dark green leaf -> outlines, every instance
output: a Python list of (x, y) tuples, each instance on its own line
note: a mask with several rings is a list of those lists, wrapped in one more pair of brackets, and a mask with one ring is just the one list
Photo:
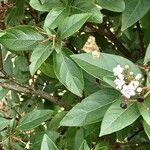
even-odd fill
[(25, 116), (20, 119), (22, 120), (20, 120), (18, 125), (18, 129), (23, 130), (29, 130), (34, 128), (38, 126), (43, 122), (50, 118), (53, 112), (54, 111), (48, 110), (35, 110), (31, 112), (26, 114)]
[(120, 107), (121, 101), (118, 99), (115, 103), (110, 106), (110, 107), (107, 111), (103, 118), (101, 127), (100, 136), (106, 135), (120, 130), (128, 126), (134, 122), (140, 115), (139, 111), (138, 111), (136, 103), (133, 103), (129, 104), (129, 106), (125, 109), (123, 109)]
[(88, 13), (84, 13), (80, 14), (75, 14), (71, 16), (66, 18), (59, 27), (58, 30), (60, 36), (59, 37), (60, 39), (64, 39), (70, 36), (79, 30), (86, 21), (90, 16), (90, 14)]
[(102, 8), (112, 11), (116, 12), (120, 12), (124, 11), (125, 7), (125, 3), (124, 0), (116, 0), (118, 1), (114, 0), (96, 0), (96, 1)]
[(134, 66), (136, 65), (132, 63), (132, 62), (127, 59), (120, 56), (110, 54), (102, 53), (101, 54), (99, 58), (93, 58), (91, 54), (83, 53), (85, 54), (79, 54), (73, 55), (71, 56), (75, 62), (87, 72), (97, 78), (101, 79), (101, 81), (104, 76), (113, 76), (113, 68), (117, 66), (119, 63), (123, 68), (125, 65), (129, 65), (129, 70), (135, 73), (136, 74), (141, 73), (141, 72), (138, 67)]
[(150, 62), (150, 43), (147, 48), (146, 53), (144, 59), (144, 64), (145, 64), (149, 62)]
[(61, 122), (60, 124), (64, 126), (82, 126), (90, 124), (97, 122), (99, 122), (105, 113), (107, 109), (112, 103), (113, 102), (119, 97), (119, 93), (117, 91), (110, 89), (103, 89), (105, 90), (101, 90), (97, 92), (96, 92), (83, 100), (82, 101), (82, 102), (73, 107), (67, 114)]
[(4, 129), (4, 128), (8, 126), (9, 122), (7, 119), (0, 117), (0, 131)]
[[(78, 67), (65, 53), (66, 52), (58, 53), (55, 52), (54, 55), (54, 70), (57, 77), (62, 84), (70, 91), (75, 94), (79, 96), (82, 96), (82, 92), (84, 87), (83, 75), (81, 70)], [(66, 50), (67, 52), (69, 51), (67, 50)]]
[(58, 7), (62, 6), (62, 4), (60, 0), (42, 0), (42, 2), (39, 0), (30, 0), (30, 3), (31, 7), (35, 9), (35, 10), (42, 11), (49, 11), (54, 7)]
[(49, 42), (40, 43), (34, 50), (31, 56), (30, 61), (31, 62), (30, 67), (29, 65), (31, 75), (35, 75), (34, 74), (43, 63), (48, 58), (52, 52), (53, 51), (51, 46), (51, 42), (47, 41)]
[(43, 140), (41, 146), (41, 150), (58, 150), (58, 149), (54, 142), (45, 134), (43, 138)]
[(55, 29), (59, 24), (63, 22), (64, 18), (68, 15), (68, 13), (67, 9), (61, 8), (53, 8), (48, 14), (45, 20), (44, 24), (44, 28), (47, 29), (47, 28), (50, 29)]
[(143, 118), (147, 123), (150, 127), (150, 97), (146, 98), (144, 101), (144, 105), (140, 103), (138, 103), (138, 107), (141, 114)]
[(80, 146), (79, 150), (90, 150), (90, 149), (85, 139)]
[(5, 34), (1, 37), (0, 38), (0, 43), (4, 45), (7, 48), (11, 50), (20, 51), (27, 50), (31, 50), (36, 46), (38, 42), (44, 39), (44, 37), (36, 31), (33, 27), (29, 26), (18, 26), (16, 27), (10, 28), (6, 30), (6, 34)]
[(143, 124), (144, 130), (147, 135), (150, 141), (150, 125), (148, 124), (146, 124), (148, 123), (144, 121)]
[(148, 11), (150, 7), (149, 0), (126, 0), (125, 3), (125, 10), (122, 15), (122, 31), (126, 29), (134, 24), (144, 16)]

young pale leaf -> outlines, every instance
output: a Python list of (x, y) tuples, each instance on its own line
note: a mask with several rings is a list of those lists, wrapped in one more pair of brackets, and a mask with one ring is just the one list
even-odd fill
[(101, 54), (99, 58), (93, 58), (91, 54), (85, 53), (83, 54), (81, 54), (71, 55), (72, 59), (83, 69), (90, 74), (97, 78), (101, 79), (105, 76), (113, 76), (113, 68), (117, 66), (119, 63), (123, 68), (125, 65), (129, 65), (129, 70), (135, 73), (136, 74), (141, 73), (141, 72), (137, 66), (127, 59), (120, 56), (110, 54), (102, 53)]
[(46, 41), (48, 42), (41, 43), (35, 48), (31, 56), (30, 61), (31, 62), (30, 67), (29, 65), (31, 75), (35, 75), (34, 74), (38, 69), (45, 61), (50, 55), (52, 52), (53, 51), (51, 46), (51, 42), (50, 41)]
[(31, 50), (36, 46), (38, 42), (44, 39), (44, 37), (40, 34), (31, 26), (16, 26), (18, 27), (14, 27), (6, 30), (6, 33), (2, 36), (0, 38), (0, 43), (6, 47), (7, 48), (11, 50), (18, 51)]
[(65, 52), (60, 53), (56, 53), (55, 51), (53, 59), (54, 63), (54, 70), (57, 77), (62, 84), (70, 91), (75, 94), (79, 96), (82, 96), (82, 93), (84, 86), (83, 76), (82, 72), (78, 66), (65, 54)]
[(48, 14), (46, 17), (45, 21), (44, 22), (44, 28), (46, 29), (49, 28), (47, 29), (51, 28), (49, 29), (55, 29), (59, 24), (63, 22), (64, 19), (67, 15), (68, 14), (67, 9), (61, 8), (53, 8)]
[(58, 32), (60, 36), (59, 38), (62, 39), (64, 39), (70, 36), (79, 30), (82, 26), (87, 20), (90, 16), (90, 13), (84, 13), (80, 14), (75, 14), (71, 16), (66, 18), (58, 28)]
[(114, 0), (96, 0), (96, 1), (102, 8), (112, 11), (116, 12), (120, 12), (124, 11), (125, 7), (125, 3), (124, 0), (116, 0), (118, 1)]
[(144, 60), (144, 64), (148, 62), (150, 62), (150, 43), (147, 48)]
[(0, 117), (0, 131), (4, 129), (6, 126), (7, 128), (8, 123), (9, 125), (9, 120), (8, 120), (4, 118)]
[(102, 121), (100, 135), (101, 136), (113, 133), (114, 132), (118, 131), (128, 126), (134, 122), (140, 115), (139, 111), (138, 111), (136, 103), (133, 103), (129, 104), (129, 105), (126, 109), (122, 109), (120, 106), (121, 100), (117, 100), (115, 103), (110, 106), (110, 108), (109, 108), (104, 116), (103, 120)]
[(126, 0), (125, 3), (125, 10), (122, 15), (122, 31), (126, 29), (134, 24), (144, 16), (148, 11), (150, 7), (150, 1), (148, 0)]
[(44, 135), (41, 146), (41, 150), (58, 150), (58, 149), (54, 142), (45, 134)]
[(34, 128), (38, 126), (45, 121), (50, 118), (53, 112), (54, 111), (48, 110), (34, 110), (34, 111), (27, 113), (24, 117), (23, 116), (19, 122), (18, 126), (17, 128), (21, 130), (29, 130)]
[(148, 124), (146, 124), (148, 123), (144, 121), (143, 124), (144, 130), (147, 135), (150, 141), (150, 125)]
[(84, 140), (81, 145), (79, 149), (80, 150), (90, 150), (90, 149), (86, 141), (87, 140)]
[(101, 120), (107, 109), (114, 101), (115, 100), (119, 97), (119, 93), (115, 90), (109, 89), (104, 89), (99, 91), (98, 91), (84, 99), (81, 103), (79, 103), (72, 108), (63, 119), (60, 124), (64, 126), (82, 126), (90, 124), (97, 122), (98, 122)]
[[(139, 110), (143, 118), (147, 123), (150, 127), (150, 97), (149, 97), (144, 100), (144, 104), (143, 106), (140, 102), (138, 105)], [(145, 106), (146, 106), (146, 107), (145, 108)], [(147, 108), (147, 109), (146, 110), (146, 108)]]

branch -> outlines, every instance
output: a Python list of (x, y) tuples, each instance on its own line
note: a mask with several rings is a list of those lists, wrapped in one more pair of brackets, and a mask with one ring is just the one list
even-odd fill
[(23, 93), (27, 95), (28, 94), (35, 95), (40, 97), (44, 99), (46, 99), (51, 102), (60, 106), (60, 107), (64, 107), (65, 109), (69, 109), (69, 106), (64, 103), (59, 101), (57, 97), (52, 96), (49, 94), (41, 90), (37, 90), (32, 88), (28, 86), (24, 86), (19, 84), (19, 83), (14, 82), (16, 81), (11, 81), (9, 82), (0, 82), (0, 86), (9, 90), (11, 90), (15, 91), (19, 93)]
[(107, 27), (103, 26), (99, 27), (100, 28), (95, 28), (91, 25), (88, 24), (88, 26), (91, 30), (100, 34), (106, 37), (113, 43), (114, 43), (114, 44), (121, 53), (125, 56), (129, 58), (131, 58), (131, 54), (127, 48), (121, 43), (115, 35), (115, 34), (112, 33)]
[(136, 24), (137, 28), (138, 36), (140, 48), (140, 53), (141, 57), (143, 57), (145, 53), (144, 45), (143, 36), (141, 30), (140, 23), (138, 21)]

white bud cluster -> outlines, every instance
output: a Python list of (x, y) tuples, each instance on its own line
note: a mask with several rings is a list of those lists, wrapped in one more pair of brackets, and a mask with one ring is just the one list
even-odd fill
[[(113, 67), (114, 76), (117, 78), (114, 80), (115, 86), (116, 84), (116, 89), (120, 90), (123, 95), (124, 96), (128, 99), (130, 99), (131, 96), (135, 96), (138, 92), (140, 94), (142, 92), (142, 88), (140, 86), (140, 80), (142, 76), (141, 74), (137, 74), (135, 77), (133, 72), (129, 72), (128, 74), (128, 71), (125, 75), (125, 70), (128, 70), (129, 66), (127, 64), (124, 68), (119, 65), (117, 65), (114, 69)], [(132, 80), (127, 79), (127, 76), (130, 77), (132, 76)]]

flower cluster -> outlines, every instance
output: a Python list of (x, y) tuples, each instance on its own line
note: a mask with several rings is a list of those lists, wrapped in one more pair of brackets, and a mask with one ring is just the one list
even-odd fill
[(129, 72), (129, 67), (127, 64), (124, 68), (119, 65), (117, 65), (114, 69), (113, 67), (114, 76), (117, 78), (114, 80), (115, 86), (116, 84), (116, 89), (120, 90), (122, 94), (125, 98), (130, 99), (130, 97), (135, 96), (137, 94), (141, 94), (142, 90), (141, 83), (141, 79), (142, 75), (140, 74), (134, 75), (134, 73), (133, 72)]

